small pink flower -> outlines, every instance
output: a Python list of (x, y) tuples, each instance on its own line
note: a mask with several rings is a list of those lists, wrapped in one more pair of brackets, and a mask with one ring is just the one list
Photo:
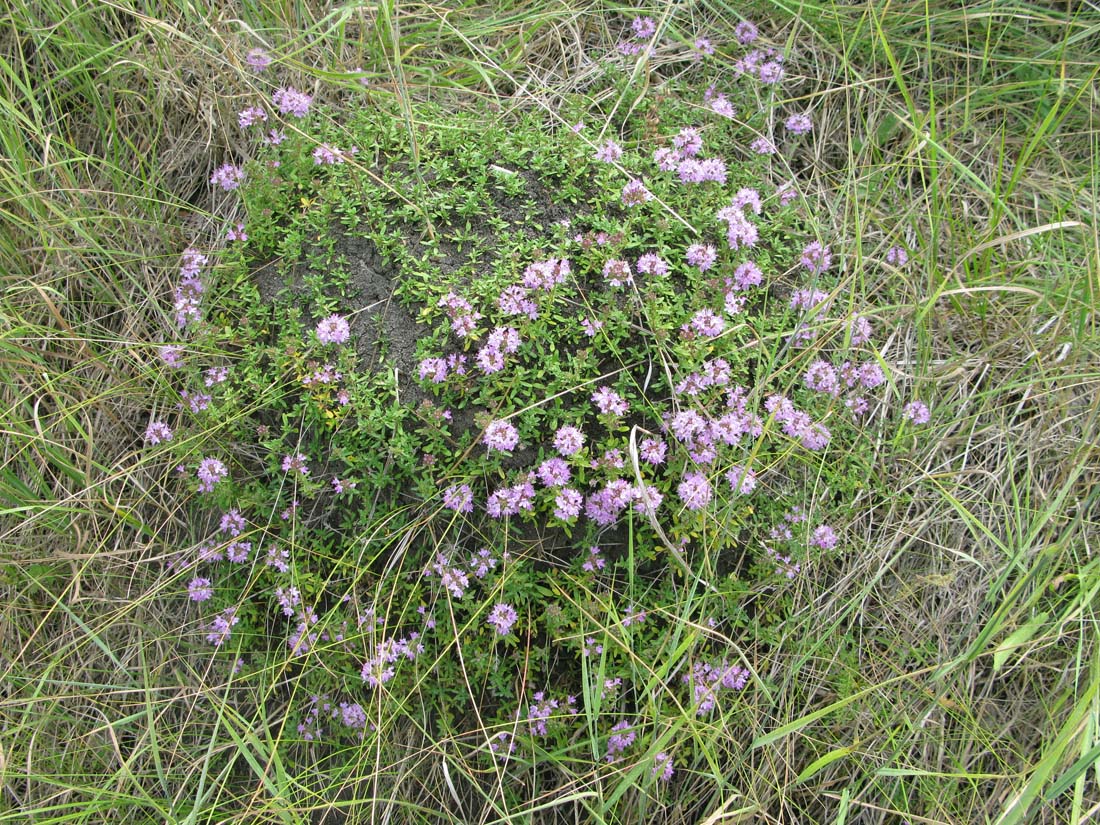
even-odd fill
[(316, 333), (318, 340), (323, 344), (342, 344), (348, 341), (350, 337), (350, 328), (346, 319), (334, 313), (317, 324)]

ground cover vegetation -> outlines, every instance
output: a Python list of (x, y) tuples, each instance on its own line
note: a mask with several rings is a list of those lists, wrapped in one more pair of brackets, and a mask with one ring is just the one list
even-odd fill
[(58, 2), (13, 6), (0, 39), (3, 74), (3, 406), (1, 821), (70, 822), (1089, 822), (1100, 810), (1100, 656), (1096, 656), (1097, 399), (1096, 70), (1100, 15), (1085, 4), (646, 5), (412, 5), (72, 6)]

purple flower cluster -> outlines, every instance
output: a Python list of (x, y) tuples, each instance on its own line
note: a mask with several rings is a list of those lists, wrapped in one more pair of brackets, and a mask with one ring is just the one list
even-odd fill
[(170, 441), (173, 437), (173, 432), (167, 424), (161, 421), (151, 421), (148, 426), (144, 435), (145, 441), (151, 444), (156, 445), (166, 441)]
[(717, 219), (726, 223), (727, 229), (727, 242), (730, 249), (735, 250), (743, 247), (748, 248), (754, 247), (759, 238), (759, 229), (750, 221), (745, 212), (746, 208), (751, 208), (757, 216), (761, 211), (761, 202), (758, 193), (754, 190), (745, 188), (738, 192), (730, 205), (719, 210), (716, 214)]
[(618, 393), (608, 387), (604, 386), (599, 388), (592, 394), (591, 399), (596, 406), (599, 413), (603, 415), (621, 416), (625, 415), (628, 409), (628, 404)]
[(510, 452), (518, 445), (519, 437), (518, 430), (509, 422), (505, 420), (494, 420), (489, 423), (483, 434), (483, 441), (488, 451)]
[(358, 153), (358, 147), (353, 147), (347, 150), (342, 150), (326, 143), (322, 143), (314, 149), (312, 155), (315, 165), (336, 165), (341, 164)]
[(720, 690), (739, 691), (745, 687), (749, 675), (748, 671), (738, 665), (730, 665), (728, 660), (724, 659), (719, 663), (697, 662), (692, 665), (690, 672), (681, 678), (684, 683), (690, 685), (697, 716), (703, 716), (711, 712), (717, 704)]
[(570, 425), (564, 425), (557, 430), (554, 439), (554, 448), (564, 457), (569, 457), (574, 455), (582, 449), (585, 440), (585, 436), (577, 427)]
[(478, 367), (487, 375), (500, 371), (505, 365), (505, 355), (517, 352), (522, 342), (519, 332), (511, 327), (495, 327), (487, 338), (485, 342), (479, 349), (477, 357)]
[(924, 402), (916, 400), (905, 405), (902, 412), (903, 417), (914, 424), (921, 425), (928, 423), (931, 419), (930, 410)]
[(728, 171), (725, 162), (719, 158), (700, 158), (696, 156), (702, 149), (702, 138), (697, 128), (685, 127), (672, 140), (673, 146), (658, 148), (653, 155), (653, 160), (661, 171), (675, 171), (680, 181), (685, 184), (711, 182), (726, 183)]
[(272, 96), (273, 103), (283, 115), (290, 115), (300, 118), (307, 116), (312, 101), (312, 97), (291, 87), (284, 87), (275, 91)]
[(772, 394), (765, 402), (765, 408), (783, 428), (783, 432), (791, 438), (797, 440), (806, 448), (812, 450), (822, 450), (829, 442), (831, 435), (827, 427), (821, 423), (815, 423), (808, 414), (800, 410), (786, 397), (778, 394)]
[(641, 181), (636, 179), (631, 179), (624, 187), (621, 194), (621, 201), (624, 206), (628, 208), (639, 205), (653, 200), (653, 195)]
[(361, 678), (370, 688), (377, 688), (389, 681), (396, 675), (396, 663), (403, 658), (412, 662), (425, 650), (418, 633), (412, 632), (406, 637), (398, 639), (386, 638), (376, 644), (373, 656), (365, 661), (361, 669)]
[(735, 72), (756, 77), (761, 82), (767, 84), (777, 84), (784, 78), (784, 56), (772, 48), (766, 49), (755, 49), (736, 61), (733, 66)]
[(609, 738), (607, 752), (605, 759), (608, 763), (616, 762), (622, 753), (633, 744), (636, 738), (636, 732), (631, 729), (631, 723), (624, 719), (612, 727), (612, 732)]
[(885, 259), (888, 264), (895, 266), (899, 268), (903, 267), (908, 263), (909, 257), (908, 252), (905, 247), (896, 245), (889, 248), (886, 253)]
[(713, 245), (705, 244), (693, 244), (687, 249), (685, 257), (688, 264), (697, 268), (703, 273), (713, 266), (717, 259), (717, 252)]
[(658, 752), (654, 758), (654, 763), (651, 772), (652, 777), (664, 783), (668, 783), (672, 778), (674, 771), (674, 766), (670, 754), (663, 752)]
[(236, 607), (228, 607), (214, 618), (208, 627), (206, 641), (216, 647), (220, 646), (229, 639), (233, 628), (239, 621)]
[(439, 306), (445, 309), (451, 321), (451, 329), (458, 338), (466, 338), (476, 330), (478, 321), (483, 317), (480, 313), (476, 312), (468, 301), (452, 292), (448, 292), (439, 302)]
[(490, 516), (496, 519), (517, 515), (522, 511), (529, 512), (533, 510), (535, 490), (532, 481), (526, 480), (513, 485), (500, 488), (490, 495), (486, 504), (486, 510)]
[(246, 56), (246, 62), (255, 72), (262, 72), (271, 64), (272, 59), (264, 49), (258, 47), (250, 50)]
[(639, 257), (636, 268), (638, 273), (655, 276), (660, 276), (667, 275), (669, 271), (669, 267), (667, 263), (655, 253), (646, 253)]
[(610, 286), (616, 288), (633, 284), (633, 276), (630, 265), (627, 261), (619, 259), (613, 259), (606, 262), (603, 268), (603, 275)]
[(350, 339), (350, 326), (345, 318), (337, 314), (332, 314), (321, 321), (316, 326), (315, 333), (319, 341), (323, 344), (344, 344)]
[(619, 160), (622, 156), (623, 150), (617, 143), (609, 139), (595, 152), (595, 159), (605, 163), (613, 163)]
[(210, 179), (210, 184), (219, 186), (225, 191), (231, 191), (237, 189), (245, 179), (245, 172), (238, 166), (232, 164), (226, 163), (216, 169)]
[(199, 464), (197, 471), (197, 476), (199, 480), (199, 492), (212, 492), (217, 483), (228, 477), (228, 471), (226, 467), (220, 460), (213, 458), (205, 458)]
[(211, 579), (203, 577), (194, 577), (188, 585), (188, 595), (191, 600), (195, 602), (200, 602), (208, 600), (213, 597), (213, 589)]
[[(199, 276), (202, 268), (208, 262), (208, 258), (191, 247), (183, 252), (180, 273), (180, 278), (174, 293), (174, 308), (177, 325), (183, 329), (188, 323), (200, 321), (202, 317), (200, 304), (205, 288)], [(161, 348), (161, 358), (170, 366), (179, 367), (168, 354), (177, 355), (180, 349), (169, 345)]]
[(459, 485), (452, 485), (446, 488), (443, 493), (443, 506), (458, 513), (471, 513), (473, 510), (473, 495), (469, 484), (461, 484)]
[(823, 245), (820, 241), (813, 241), (804, 248), (800, 261), (803, 266), (813, 275), (818, 275), (828, 269), (832, 261), (831, 253), (828, 247)]
[(238, 114), (238, 123), (241, 129), (247, 128), (257, 123), (263, 123), (268, 120), (268, 116), (264, 108), (253, 106), (241, 110)]
[(567, 715), (572, 716), (577, 715), (576, 696), (567, 696), (563, 703), (557, 699), (550, 697), (543, 691), (538, 691), (532, 695), (533, 702), (528, 705), (526, 721), (530, 734), (536, 736), (546, 736), (551, 726), (556, 721)]
[(490, 612), (486, 622), (494, 628), (499, 635), (505, 636), (509, 634), (518, 617), (516, 610), (511, 606), (505, 603), (497, 603)]
[(540, 290), (548, 292), (556, 286), (563, 284), (571, 272), (571, 266), (569, 260), (552, 258), (546, 260), (535, 262), (527, 266), (522, 277), (523, 286), (532, 290)]
[(812, 130), (812, 122), (806, 114), (800, 113), (791, 115), (785, 122), (786, 129), (793, 134), (799, 135), (807, 133)]

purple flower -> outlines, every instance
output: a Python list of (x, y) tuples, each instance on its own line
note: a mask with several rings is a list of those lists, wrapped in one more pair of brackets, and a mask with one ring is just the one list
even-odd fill
[(310, 472), (307, 462), (308, 460), (305, 455), (300, 453), (293, 455), (288, 454), (284, 456), (281, 465), (283, 472), (297, 472), (303, 476), (308, 476)]
[(587, 337), (595, 337), (598, 331), (603, 328), (604, 325), (602, 321), (585, 318), (580, 322), (584, 332)]
[(265, 564), (269, 567), (273, 568), (284, 574), (289, 572), (289, 551), (272, 544), (267, 548), (266, 555)]
[(554, 487), (563, 486), (569, 483), (571, 476), (569, 467), (563, 459), (555, 457), (542, 462), (537, 471), (538, 477), (546, 487)]
[(243, 563), (247, 562), (252, 546), (251, 542), (237, 540), (229, 543), (226, 547), (226, 557), (230, 562), (237, 563)]
[(885, 258), (887, 263), (895, 266), (899, 268), (905, 266), (909, 258), (907, 250), (901, 246), (892, 246), (887, 250)]
[(818, 241), (814, 241), (807, 245), (803, 250), (800, 262), (810, 273), (815, 275), (820, 274), (826, 270), (831, 264), (831, 253), (828, 247), (823, 245)]
[(591, 399), (596, 405), (600, 414), (608, 414), (618, 416), (622, 416), (627, 412), (628, 406), (618, 393), (608, 387), (601, 387), (592, 394)]
[(641, 40), (646, 40), (652, 37), (656, 32), (657, 27), (655, 22), (652, 17), (645, 16), (633, 19), (631, 23), (631, 28), (636, 39)]
[(238, 113), (238, 123), (241, 128), (247, 128), (258, 122), (266, 122), (268, 118), (266, 113), (262, 108), (253, 106), (245, 108)]
[(486, 448), (490, 451), (495, 450), (503, 452), (509, 452), (516, 447), (519, 441), (519, 435), (517, 430), (510, 422), (503, 420), (494, 420), (486, 427), (483, 438)]
[(651, 252), (643, 255), (638, 259), (637, 266), (638, 273), (656, 276), (661, 276), (666, 275), (669, 271), (668, 264), (656, 254)]
[(736, 465), (727, 472), (726, 477), (730, 485), (731, 489), (735, 494), (746, 495), (750, 494), (757, 486), (756, 474), (751, 469), (747, 469), (739, 465)]
[[(870, 361), (861, 365), (859, 369), (859, 382), (865, 389), (872, 389), (881, 385), (885, 380), (885, 376), (880, 366), (876, 362)], [(927, 408), (919, 402), (913, 402), (924, 408), (924, 413), (927, 417)]]
[(574, 455), (582, 449), (585, 439), (585, 437), (579, 429), (571, 425), (565, 425), (558, 429), (554, 438), (554, 446), (561, 456), (568, 457)]
[(694, 42), (694, 48), (697, 53), (696, 57), (701, 59), (704, 55), (709, 56), (714, 54), (715, 50), (710, 40), (705, 37), (699, 37)]
[(635, 731), (630, 730), (630, 722), (623, 720), (612, 727), (612, 732), (608, 742), (608, 749), (606, 757), (606, 762), (615, 762), (619, 755), (629, 747), (635, 741), (636, 735)]
[(799, 113), (790, 116), (785, 122), (785, 126), (791, 133), (799, 135), (807, 133), (812, 130), (812, 122), (807, 115)]
[(232, 627), (239, 622), (239, 617), (236, 616), (237, 607), (230, 607), (225, 609), (222, 613), (215, 617), (209, 626), (209, 631), (206, 637), (207, 642), (218, 647), (230, 638)]
[(314, 149), (312, 155), (315, 165), (334, 165), (343, 164), (348, 156), (357, 154), (358, 150), (354, 147), (346, 152), (330, 145), (327, 143), (322, 143)]
[(460, 513), (470, 513), (473, 509), (473, 497), (471, 489), (466, 483), (459, 485), (452, 485), (444, 490), (443, 497), (443, 501), (444, 507)]
[(653, 200), (653, 195), (640, 180), (633, 179), (624, 186), (621, 195), (621, 200), (624, 206), (629, 207), (635, 206)]
[(165, 441), (171, 440), (173, 436), (173, 432), (167, 424), (161, 421), (151, 421), (146, 430), (144, 435), (146, 442), (155, 445)]
[(498, 348), (486, 344), (479, 349), (476, 359), (479, 367), (485, 375), (489, 375), (498, 372), (504, 368), (504, 356)]
[(849, 322), (850, 338), (850, 342), (852, 346), (860, 346), (870, 341), (873, 333), (871, 324), (867, 318), (857, 315), (853, 315)]
[(654, 764), (650, 775), (662, 782), (666, 783), (670, 781), (674, 772), (673, 762), (671, 756), (665, 752), (659, 752), (654, 758)]
[(809, 545), (825, 550), (832, 550), (838, 544), (838, 537), (834, 529), (827, 525), (821, 525), (814, 529)]
[(578, 517), (581, 511), (583, 500), (583, 496), (577, 491), (571, 488), (564, 488), (556, 495), (555, 502), (554, 516), (562, 521), (568, 522)]
[(245, 59), (250, 68), (257, 72), (261, 72), (267, 68), (271, 63), (272, 59), (264, 49), (256, 47), (250, 50), (247, 54)]
[(733, 106), (725, 96), (720, 94), (711, 99), (709, 103), (711, 110), (722, 117), (731, 118), (735, 116), (736, 112)]
[(244, 531), (247, 526), (246, 518), (236, 509), (232, 509), (222, 514), (219, 523), (219, 528), (220, 532), (228, 534), (234, 537), (238, 536)]
[(299, 118), (305, 117), (308, 113), (312, 101), (312, 97), (291, 87), (285, 87), (275, 91), (272, 97), (273, 103), (282, 114), (289, 114)]
[(498, 349), (507, 354), (515, 353), (519, 348), (521, 343), (521, 338), (519, 332), (515, 329), (511, 327), (495, 327), (486, 339), (486, 346)]
[(212, 598), (213, 594), (212, 584), (210, 578), (196, 577), (188, 585), (188, 594), (190, 599), (195, 602), (201, 602)]
[(421, 380), (429, 380), (433, 383), (438, 384), (446, 380), (448, 368), (446, 359), (430, 357), (422, 360), (419, 365), (419, 376)]
[(698, 510), (704, 508), (712, 499), (712, 488), (705, 474), (698, 472), (693, 472), (685, 475), (684, 480), (678, 485), (677, 492), (685, 507), (689, 510)]
[(230, 241), (240, 242), (244, 242), (248, 240), (248, 236), (245, 230), (245, 224), (241, 222), (237, 222), (235, 228), (229, 228), (226, 232), (226, 239)]
[(486, 622), (495, 628), (497, 633), (503, 636), (508, 634), (518, 618), (516, 610), (511, 606), (505, 603), (497, 603), (490, 612)]
[(722, 317), (709, 308), (704, 308), (695, 313), (684, 330), (705, 337), (715, 337), (723, 331), (725, 322)]
[(782, 63), (779, 59), (767, 61), (760, 66), (757, 75), (761, 82), (769, 84), (774, 84), (780, 82), (784, 75), (784, 69)]
[(621, 158), (623, 151), (618, 144), (611, 140), (607, 140), (603, 146), (596, 151), (595, 159), (606, 163), (613, 163)]
[(500, 294), (497, 301), (498, 306), (503, 314), (507, 316), (518, 315), (525, 315), (534, 321), (538, 316), (538, 307), (528, 296), (528, 290), (520, 285), (513, 285), (504, 289)]
[(606, 566), (606, 561), (601, 554), (601, 548), (597, 546), (589, 546), (589, 557), (582, 565), (583, 570), (587, 572), (595, 572), (598, 570), (603, 570)]
[(757, 39), (758, 35), (758, 30), (755, 24), (746, 20), (738, 23), (734, 30), (734, 35), (741, 45), (748, 45)]
[(607, 279), (610, 286), (615, 287), (632, 284), (633, 278), (630, 265), (627, 261), (615, 259), (607, 261), (603, 268), (603, 276)]
[(761, 284), (763, 280), (763, 274), (759, 266), (755, 262), (749, 261), (741, 264), (735, 269), (730, 286), (736, 290), (744, 290)]
[(491, 517), (498, 518), (516, 515), (523, 511), (532, 511), (535, 492), (533, 485), (529, 482), (522, 482), (512, 486), (499, 489), (490, 496), (486, 504), (486, 510)]
[(702, 138), (698, 129), (691, 127), (684, 127), (673, 139), (673, 145), (682, 157), (693, 157), (701, 151), (702, 147)]
[(716, 261), (717, 255), (715, 248), (711, 245), (695, 244), (688, 248), (685, 258), (688, 264), (696, 267), (701, 271), (705, 271), (711, 268)]
[(217, 168), (210, 179), (210, 184), (219, 185), (224, 191), (230, 191), (238, 188), (244, 179), (245, 175), (242, 169), (238, 166), (226, 163)]
[(220, 460), (213, 458), (205, 458), (200, 463), (197, 472), (197, 476), (200, 482), (199, 488), (199, 492), (212, 492), (214, 488), (215, 484), (228, 477), (228, 471), (226, 467)]
[(680, 163), (683, 159), (679, 153), (674, 149), (667, 147), (662, 147), (655, 150), (653, 156), (653, 160), (660, 170), (665, 172), (676, 171)]
[(346, 319), (339, 315), (333, 314), (319, 322), (316, 327), (316, 334), (319, 341), (323, 344), (342, 344), (348, 341), (350, 337), (350, 328)]
[(776, 153), (777, 149), (773, 142), (764, 136), (760, 136), (753, 140), (750, 145), (750, 149), (756, 154), (763, 155), (772, 155)]
[(656, 466), (664, 462), (667, 451), (667, 444), (658, 439), (652, 438), (647, 438), (639, 445), (638, 452), (641, 460), (651, 465)]
[(834, 396), (838, 396), (841, 390), (840, 381), (836, 369), (826, 361), (819, 359), (810, 364), (804, 377), (804, 382), (807, 387), (813, 390)]
[(922, 425), (930, 422), (930, 410), (924, 402), (918, 400), (914, 400), (904, 406), (902, 413), (903, 417), (917, 425)]
[(175, 369), (181, 368), (183, 365), (182, 354), (184, 349), (180, 346), (174, 345), (163, 345), (158, 348), (158, 357), (169, 367)]
[(823, 305), (828, 301), (830, 297), (829, 293), (821, 290), (813, 289), (801, 289), (794, 292), (791, 297), (790, 302), (790, 308), (793, 310), (804, 310), (808, 311)]

